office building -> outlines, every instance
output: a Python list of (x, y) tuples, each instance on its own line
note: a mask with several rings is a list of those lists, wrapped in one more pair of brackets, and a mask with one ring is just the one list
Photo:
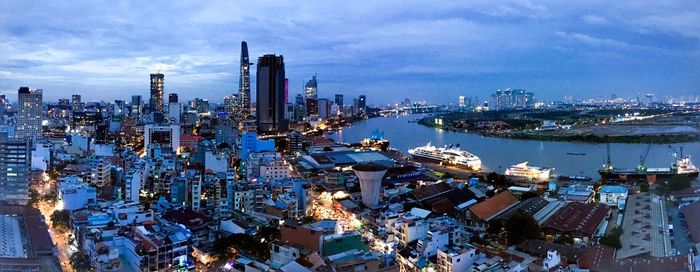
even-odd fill
[(12, 205), (26, 205), (29, 199), (29, 191), (28, 193), (31, 150), (30, 140), (26, 138), (17, 140), (9, 138), (6, 133), (0, 133), (0, 203)]
[(343, 99), (343, 97), (344, 99), (343, 94), (335, 94), (335, 99), (334, 101), (336, 105), (338, 105), (342, 108), (344, 106), (343, 101), (344, 103)]
[(181, 118), (181, 113), (182, 109), (181, 105), (178, 100), (178, 96), (176, 93), (173, 93), (169, 94), (168, 112), (168, 116), (172, 123), (176, 124), (180, 124)]
[(83, 109), (81, 99), (81, 95), (77, 94), (73, 94), (71, 99), (72, 111), (74, 112), (78, 112), (83, 111)]
[(319, 118), (326, 119), (328, 119), (330, 116), (330, 101), (327, 99), (319, 99), (317, 100), (318, 108), (318, 114)]
[(240, 71), (239, 88), (240, 107), (246, 115), (249, 110), (251, 106), (250, 76), (250, 68), (251, 62), (250, 64), (247, 44), (244, 40), (241, 44)]
[(358, 98), (358, 109), (360, 113), (365, 114), (366, 112), (367, 105), (366, 104), (366, 96), (364, 95), (360, 95)]
[(459, 107), (465, 107), (466, 105), (466, 103), (465, 96), (460, 96), (458, 97)]
[(137, 118), (139, 118), (142, 110), (143, 101), (142, 100), (142, 96), (140, 95), (132, 95), (131, 102), (131, 116)]
[(33, 140), (39, 138), (41, 135), (41, 124), (42, 120), (41, 116), (42, 110), (42, 96), (43, 92), (41, 89), (31, 90), (27, 87), (21, 87), (18, 91), (18, 110), (17, 127), (15, 135), (19, 139), (23, 139), (28, 138)]
[(152, 112), (155, 112), (160, 114), (164, 114), (164, 74), (160, 73), (150, 74), (150, 97), (149, 106)]
[(304, 93), (305, 99), (318, 99), (318, 88), (317, 84), (316, 75), (314, 75), (311, 80), (310, 80), (305, 84)]
[(283, 56), (278, 56), (270, 54), (258, 58), (257, 75), (257, 99), (256, 103), (257, 125), (259, 131), (264, 133), (286, 131), (286, 126), (284, 100), (284, 88), (285, 70)]
[(171, 149), (173, 152), (177, 152), (180, 144), (180, 125), (154, 125), (151, 124), (144, 126), (144, 149), (148, 154), (152, 154), (152, 150), (156, 145), (160, 145), (163, 150), (167, 149)]

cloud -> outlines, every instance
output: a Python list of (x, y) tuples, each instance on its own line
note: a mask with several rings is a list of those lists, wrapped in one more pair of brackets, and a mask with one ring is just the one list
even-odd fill
[(589, 14), (585, 15), (580, 18), (585, 22), (591, 25), (605, 25), (609, 22), (606, 19), (600, 16)]
[[(532, 89), (541, 97), (559, 96), (561, 89), (573, 85), (589, 93), (601, 92), (596, 86), (624, 86), (628, 78), (644, 78), (629, 86), (630, 91), (649, 86), (665, 86), (677, 93), (693, 93), (700, 84), (693, 63), (700, 63), (700, 28), (698, 4), (691, 2), (656, 3), (642, 2), (634, 4), (602, 1), (577, 2), (510, 0), (477, 0), (462, 2), (428, 2), (416, 0), (355, 2), (351, 1), (296, 2), (264, 1), (233, 2), (229, 1), (128, 1), (110, 2), (92, 1), (78, 4), (48, 0), (37, 2), (0, 0), (0, 91), (12, 93), (22, 84), (44, 89), (48, 100), (68, 96), (76, 90), (95, 90), (85, 94), (86, 99), (123, 99), (132, 92), (145, 95), (148, 89), (148, 74), (160, 70), (166, 74), (166, 92), (177, 91), (184, 100), (199, 96), (216, 101), (236, 90), (241, 40), (248, 41), (252, 61), (262, 54), (273, 53), (285, 55), (287, 78), (296, 86), (318, 72), (323, 96), (339, 91), (349, 96), (367, 94), (369, 99), (390, 102), (400, 96), (428, 97), (437, 93), (448, 93), (468, 89), (484, 96), (497, 88), (509, 87)], [(611, 75), (598, 82), (594, 74), (584, 77), (579, 71), (589, 70), (592, 64)], [(659, 64), (665, 65), (666, 77), (642, 77), (657, 72)], [(614, 60), (603, 58), (585, 59), (596, 54), (620, 56)], [(291, 87), (290, 93), (300, 92), (302, 87)]]
[(606, 38), (601, 38), (595, 37), (580, 33), (570, 33), (559, 31), (555, 34), (566, 39), (579, 42), (588, 45), (596, 47), (605, 47), (626, 48), (630, 45), (624, 42), (612, 39)]

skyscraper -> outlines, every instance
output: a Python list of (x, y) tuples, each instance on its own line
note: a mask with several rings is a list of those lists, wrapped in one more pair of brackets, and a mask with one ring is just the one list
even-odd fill
[(239, 85), (239, 93), (241, 106), (240, 106), (246, 115), (249, 110), (251, 106), (250, 76), (250, 68), (251, 62), (250, 64), (247, 44), (244, 40), (241, 43), (240, 74)]
[(367, 113), (366, 112), (366, 96), (364, 95), (360, 95), (358, 101), (359, 112), (363, 114)]
[(132, 95), (131, 102), (131, 113), (132, 117), (140, 118), (140, 114), (142, 110), (142, 104), (143, 104), (141, 95)]
[(181, 105), (178, 100), (178, 95), (175, 93), (171, 93), (169, 94), (168, 107), (168, 116), (171, 121), (175, 124), (180, 124), (181, 120)]
[(318, 87), (316, 77), (316, 75), (314, 75), (311, 80), (308, 81), (305, 85), (304, 93), (305, 97), (305, 99), (317, 99), (318, 97)]
[(6, 133), (0, 132), (0, 160), (0, 203), (18, 205), (27, 205), (29, 198), (29, 194), (28, 190), (29, 184), (29, 175), (31, 152), (31, 145), (28, 138), (17, 140), (10, 139)]
[(18, 112), (16, 136), (19, 139), (35, 139), (41, 136), (41, 128), (42, 96), (43, 92), (41, 89), (31, 90), (27, 87), (20, 87), (18, 91)]
[(335, 104), (336, 104), (342, 108), (343, 105), (344, 107), (343, 100), (343, 94), (335, 94), (335, 101), (334, 99)]
[(277, 56), (273, 54), (268, 54), (258, 58), (256, 90), (256, 104), (257, 124), (259, 132), (269, 132), (282, 131), (286, 130), (284, 99), (284, 88), (285, 70), (283, 56)]
[(74, 94), (73, 93), (71, 102), (72, 106), (72, 111), (75, 112), (80, 112), (83, 110), (82, 105), (81, 99), (81, 95), (77, 94)]
[(150, 98), (149, 105), (152, 111), (157, 113), (164, 114), (164, 74), (160, 73), (150, 74)]

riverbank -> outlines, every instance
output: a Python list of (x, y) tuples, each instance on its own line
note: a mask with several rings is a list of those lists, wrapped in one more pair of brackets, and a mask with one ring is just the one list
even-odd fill
[[(544, 141), (570, 142), (593, 143), (647, 143), (668, 144), (700, 142), (700, 132), (695, 128), (687, 126), (662, 126), (646, 125), (592, 126), (576, 128), (565, 130), (546, 131), (529, 129), (519, 130), (492, 128), (494, 129), (466, 130), (463, 128), (444, 124), (440, 125), (434, 123), (431, 118), (422, 118), (417, 123), (426, 127), (443, 129), (447, 131), (476, 134), (482, 136), (525, 140)], [(653, 133), (638, 133), (645, 130), (657, 131)], [(677, 128), (683, 128), (681, 132), (672, 132)]]

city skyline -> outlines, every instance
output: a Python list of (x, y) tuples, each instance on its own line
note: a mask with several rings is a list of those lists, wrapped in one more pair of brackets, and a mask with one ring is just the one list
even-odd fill
[[(700, 64), (700, 16), (698, 3), (640, 3), (636, 5), (593, 3), (575, 5), (544, 2), (513, 1), (490, 4), (477, 2), (426, 6), (411, 2), (399, 7), (385, 2), (359, 6), (347, 3), (301, 4), (258, 3), (210, 4), (180, 2), (169, 5), (141, 5), (135, 2), (112, 5), (89, 3), (74, 6), (58, 3), (26, 6), (21, 2), (2, 2), (0, 6), (5, 11), (0, 18), (0, 50), (10, 56), (0, 61), (0, 90), (11, 98), (20, 85), (44, 90), (47, 102), (79, 92), (86, 101), (122, 99), (121, 93), (148, 95), (148, 74), (162, 71), (167, 76), (165, 93), (178, 93), (185, 101), (197, 96), (218, 101), (239, 90), (240, 41), (247, 41), (252, 58), (271, 53), (285, 55), (291, 95), (302, 92), (305, 82), (318, 72), (321, 98), (330, 98), (338, 92), (352, 98), (364, 93), (373, 104), (393, 103), (405, 97), (440, 102), (451, 102), (461, 95), (484, 98), (498, 89), (511, 88), (532, 91), (541, 99), (560, 99), (564, 96), (605, 96), (614, 93), (622, 97), (648, 92), (664, 95), (690, 95), (698, 93)], [(264, 11), (271, 9), (284, 11), (271, 18)]]

